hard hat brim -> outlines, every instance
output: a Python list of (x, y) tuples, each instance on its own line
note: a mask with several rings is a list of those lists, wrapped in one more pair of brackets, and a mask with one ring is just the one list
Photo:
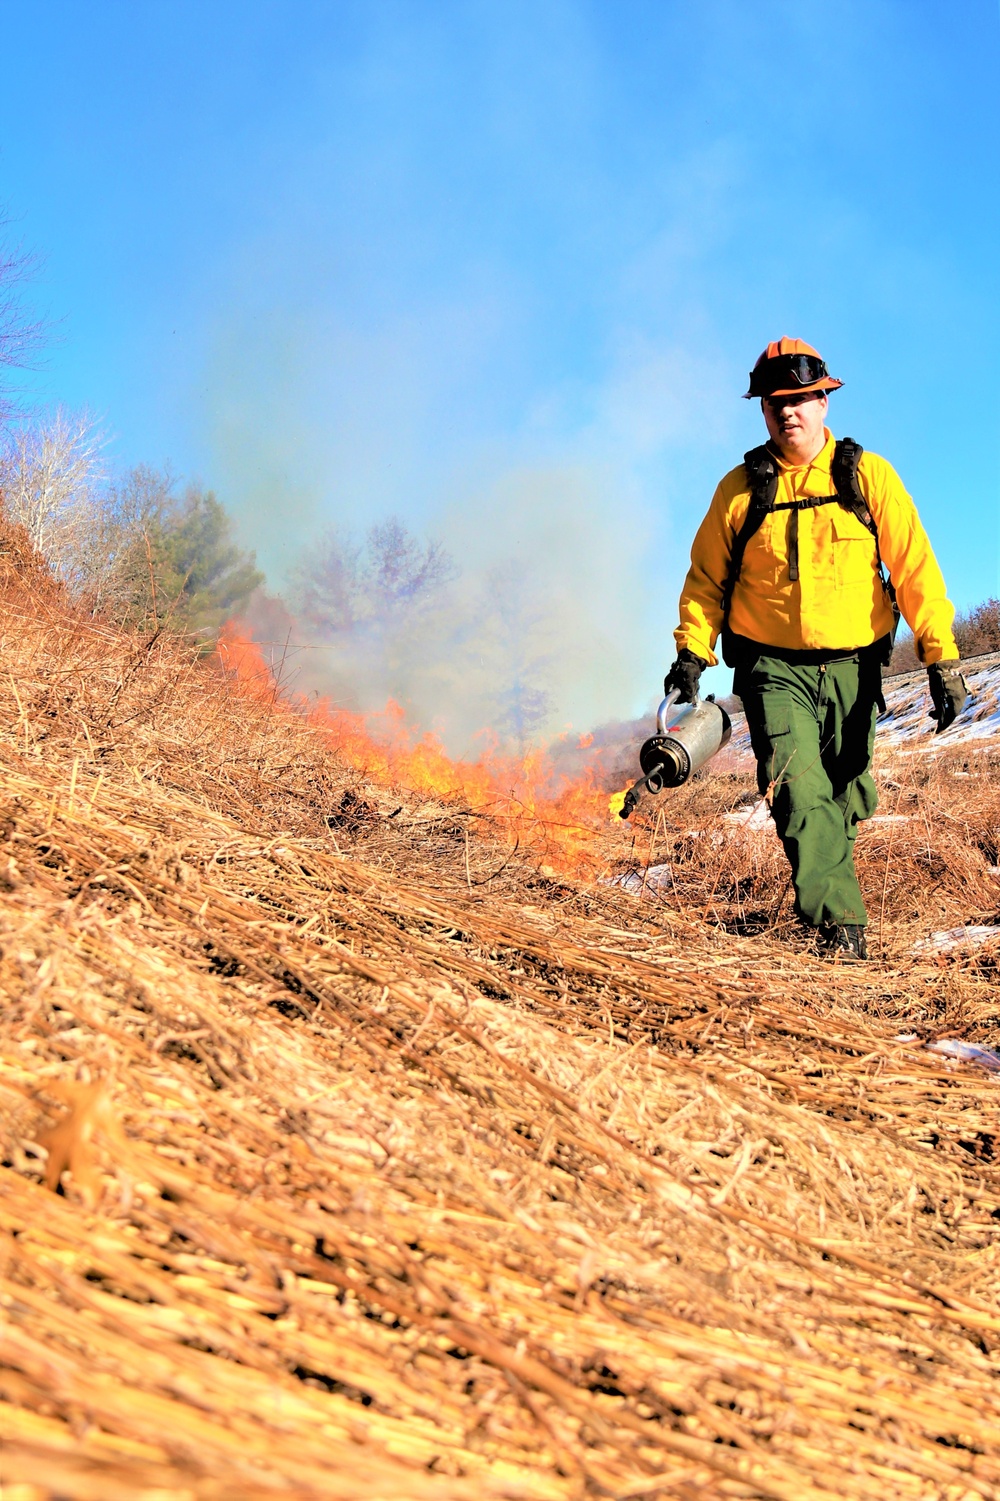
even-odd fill
[[(767, 393), (767, 397), (761, 396), (760, 399), (771, 399), (775, 397), (795, 395), (816, 391), (828, 391), (840, 388), (845, 383), (835, 378), (827, 376), (809, 385), (777, 390)], [(755, 399), (753, 392), (749, 391), (744, 394), (744, 399)]]

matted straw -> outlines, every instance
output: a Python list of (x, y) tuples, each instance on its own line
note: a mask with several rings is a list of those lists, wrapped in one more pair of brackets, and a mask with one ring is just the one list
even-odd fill
[[(929, 829), (904, 845), (905, 890), (885, 868), (888, 824), (864, 837), (863, 872), (869, 895), (884, 890), (885, 961), (863, 970), (829, 967), (770, 936), (744, 938), (748, 909), (781, 916), (784, 879), (769, 847), (717, 837), (726, 779), (691, 789), (656, 830), (595, 832), (595, 865), (670, 859), (675, 882), (653, 901), (544, 874), (504, 819), (366, 782), (332, 755), (314, 721), (205, 664), (178, 641), (124, 638), (77, 621), (45, 587), (26, 593), (12, 569), (2, 604), (0, 848), (0, 1101), (8, 1146), (0, 1176), (0, 1480), (21, 1498), (566, 1497), (970, 1498), (1000, 1496), (995, 1088), (989, 1078), (892, 1038), (905, 1027), (925, 1038), (947, 1022), (987, 1038), (993, 985), (989, 958), (926, 961), (908, 954), (916, 905), (968, 921), (987, 907), (990, 785), (976, 796), (941, 763), (896, 784)], [(939, 869), (937, 827), (950, 817), (954, 856)]]

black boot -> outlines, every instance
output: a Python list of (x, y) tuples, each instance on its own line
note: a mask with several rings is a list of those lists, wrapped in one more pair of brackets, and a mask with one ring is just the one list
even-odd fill
[(817, 934), (818, 951), (825, 957), (850, 960), (867, 960), (868, 956), (865, 927), (853, 924), (841, 925), (826, 924), (820, 927)]

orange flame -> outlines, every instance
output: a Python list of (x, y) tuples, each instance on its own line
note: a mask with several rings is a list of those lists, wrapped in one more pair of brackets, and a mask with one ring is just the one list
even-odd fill
[[(450, 757), (436, 735), (408, 726), (403, 709), (391, 699), (379, 714), (361, 714), (281, 689), (258, 646), (234, 621), (221, 630), (217, 655), (236, 691), (281, 712), (304, 717), (345, 763), (371, 781), (466, 806), (487, 815), (503, 830), (512, 848), (516, 844), (540, 858), (542, 874), (593, 878), (607, 867), (597, 848), (597, 836), (609, 826), (608, 793), (596, 785), (593, 771), (588, 768), (573, 782), (559, 787), (552, 761), (543, 750), (531, 750), (522, 758), (489, 751), (474, 762)], [(581, 735), (579, 744), (584, 749), (592, 743), (593, 736)]]

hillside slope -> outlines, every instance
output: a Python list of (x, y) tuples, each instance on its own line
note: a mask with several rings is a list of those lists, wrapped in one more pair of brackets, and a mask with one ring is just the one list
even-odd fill
[(865, 970), (823, 965), (789, 942), (785, 882), (771, 840), (722, 822), (744, 784), (722, 774), (653, 809), (637, 830), (609, 827), (590, 836), (609, 869), (669, 858), (673, 881), (652, 902), (544, 872), (505, 819), (364, 780), (309, 717), (170, 641), (117, 637), (76, 622), (53, 593), (9, 565), (0, 600), (0, 983), (0, 1099), (6, 1147), (0, 1174), (0, 1474), (7, 1498), (369, 1498), (578, 1497), (959, 1498), (1000, 1496), (997, 1097), (991, 1077), (924, 1051), (922, 1041), (945, 1030), (990, 1041), (994, 1005), (992, 952), (914, 958), (914, 925), (991, 917), (998, 821), (993, 762), (880, 772), (896, 817), (921, 819), (919, 839), (890, 822), (865, 834), (862, 874), (878, 915), (882, 960)]

